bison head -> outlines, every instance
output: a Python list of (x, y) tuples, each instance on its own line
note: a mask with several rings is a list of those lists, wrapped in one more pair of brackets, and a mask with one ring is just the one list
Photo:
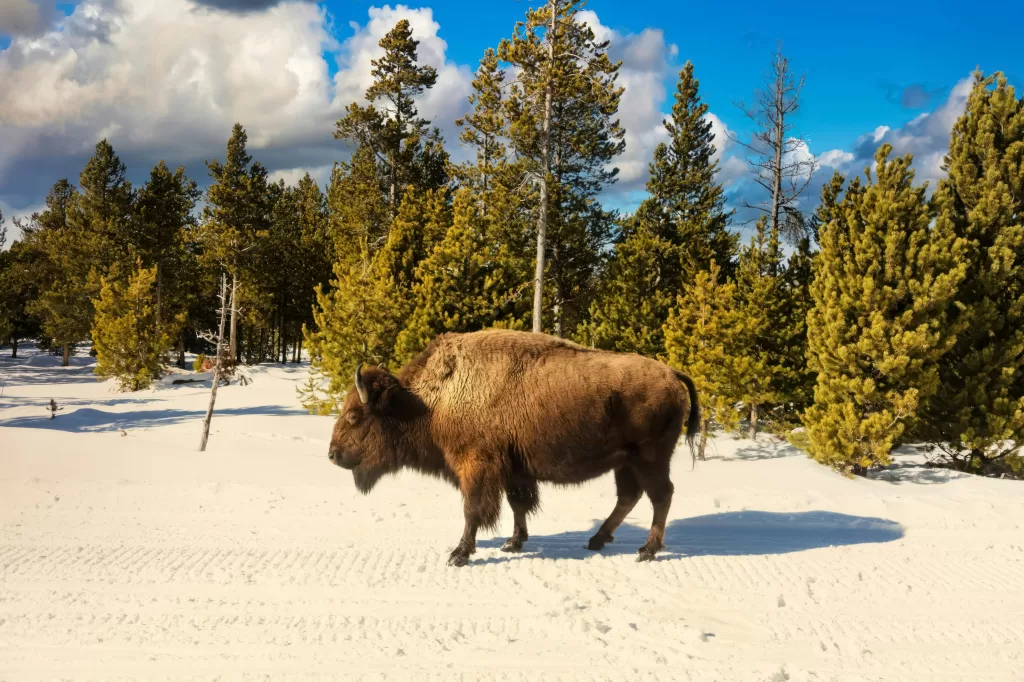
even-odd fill
[(400, 384), (396, 378), (387, 372), (376, 368), (369, 368), (363, 372), (361, 362), (356, 370), (353, 390), (349, 391), (343, 403), (332, 434), (329, 452), (329, 460), (338, 466), (352, 471), (356, 488), (364, 494), (368, 493), (384, 474), (396, 471), (402, 467), (408, 424), (416, 415), (416, 398)]

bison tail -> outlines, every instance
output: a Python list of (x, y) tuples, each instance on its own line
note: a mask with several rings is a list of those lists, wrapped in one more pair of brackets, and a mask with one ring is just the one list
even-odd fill
[(681, 382), (687, 387), (689, 398), (690, 408), (686, 428), (686, 441), (695, 460), (694, 441), (700, 432), (701, 426), (701, 420), (699, 402), (696, 388), (691, 378), (684, 373), (676, 371), (676, 375)]

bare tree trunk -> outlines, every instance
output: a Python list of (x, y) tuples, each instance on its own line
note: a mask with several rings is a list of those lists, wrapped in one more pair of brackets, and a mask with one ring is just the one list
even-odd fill
[(748, 432), (748, 437), (752, 440), (756, 440), (757, 436), (758, 423), (759, 407), (756, 403), (751, 406), (750, 416), (750, 420)]
[(549, 195), (548, 178), (550, 170), (550, 134), (552, 99), (552, 76), (554, 69), (557, 6), (557, 2), (550, 2), (551, 18), (548, 40), (549, 75), (545, 90), (544, 114), (542, 128), (541, 144), (542, 159), (537, 244), (532, 332), (542, 332), (543, 292)]
[(287, 349), (286, 326), (286, 321), (283, 308), (282, 307), (280, 326), (281, 363), (284, 364), (287, 362)]
[(64, 342), (63, 347), (63, 361), (62, 366), (67, 367), (69, 364), (69, 344)]
[(710, 424), (708, 420), (702, 420), (702, 425), (698, 449), (698, 459), (705, 462), (705, 456), (707, 441), (707, 435)]
[(12, 359), (17, 359), (18, 341), (17, 337), (12, 337), (11, 342), (12, 340)]
[(156, 319), (156, 327), (158, 331), (161, 327), (161, 279), (162, 269), (159, 260), (157, 264), (156, 283), (156, 309), (155, 313)]
[(185, 348), (184, 337), (185, 333), (184, 328), (179, 335), (177, 346), (178, 357), (177, 364), (178, 368), (185, 368)]
[(232, 363), (237, 364), (239, 360), (237, 338), (237, 315), (238, 311), (237, 298), (237, 292), (238, 286), (237, 275), (233, 272), (232, 277), (231, 295), (230, 304), (231, 310), (230, 325), (229, 356)]
[[(218, 334), (216, 341), (216, 352), (210, 401), (204, 421), (202, 437), (199, 450), (204, 452), (207, 444), (212, 416), (214, 408), (219, 381), (223, 354), (223, 339), (227, 307), (226, 276), (222, 274), (221, 305), (221, 311)], [(234, 292), (232, 292), (232, 300), (234, 300)]]
[(297, 363), (301, 362), (302, 344), (303, 338), (300, 333), (297, 340), (294, 353), (294, 362)]

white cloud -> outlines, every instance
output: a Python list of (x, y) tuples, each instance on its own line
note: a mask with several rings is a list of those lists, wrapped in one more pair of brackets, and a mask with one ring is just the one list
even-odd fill
[(624, 35), (601, 24), (597, 14), (590, 10), (578, 12), (577, 19), (588, 24), (599, 41), (610, 40), (610, 56), (613, 61), (622, 60), (618, 82), (624, 89), (619, 108), (619, 119), (625, 130), (626, 150), (612, 162), (621, 170), (614, 192), (625, 192), (641, 188), (646, 181), (654, 147), (668, 138), (663, 125), (664, 115), (661, 109), (667, 97), (665, 81), (673, 69), (669, 60), (677, 54), (677, 46), (666, 44), (663, 32), (657, 29), (646, 29), (640, 33)]
[[(420, 43), (420, 60), (438, 69), (438, 84), (422, 101), (420, 113), (448, 129), (465, 109), (471, 75), (469, 68), (451, 63), (429, 8), (388, 7), (371, 9), (366, 26), (355, 25), (354, 36), (340, 44), (331, 33), (331, 18), (313, 2), (288, 0), (248, 12), (224, 12), (201, 7), (191, 0), (84, 0), (54, 29), (37, 38), (17, 37), (0, 55), (0, 181), (4, 201), (20, 206), (36, 202), (60, 176), (76, 178), (99, 138), (107, 137), (135, 178), (144, 178), (161, 157), (171, 165), (183, 164), (200, 183), (206, 180), (205, 160), (221, 156), (232, 125), (240, 121), (248, 132), (250, 152), (271, 170), (322, 169), (347, 155), (343, 145), (332, 137), (335, 122), (349, 102), (362, 99), (369, 80), (370, 60), (382, 53), (377, 43), (400, 18), (408, 18)], [(340, 70), (332, 78), (324, 52), (336, 55)]]

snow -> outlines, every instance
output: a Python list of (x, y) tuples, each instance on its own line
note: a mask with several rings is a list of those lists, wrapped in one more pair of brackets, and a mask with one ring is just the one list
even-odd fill
[[(441, 482), (408, 473), (385, 480), (366, 498), (356, 493), (350, 474), (329, 464), (326, 454), (332, 419), (305, 414), (294, 389), (306, 380), (306, 365), (274, 365), (250, 369), (253, 384), (221, 387), (207, 452), (196, 452), (210, 384), (160, 384), (150, 390), (126, 395), (95, 379), (90, 358), (76, 355), (67, 369), (56, 358), (21, 349), (27, 358), (0, 364), (0, 519), (0, 680), (106, 679), (765, 680), (1024, 680), (1024, 488), (1018, 483), (923, 468), (917, 454), (900, 455), (894, 468), (871, 479), (845, 479), (766, 435), (756, 442), (720, 437), (693, 470), (685, 447), (678, 452), (673, 473), (676, 489), (664, 552), (650, 565), (633, 561), (650, 523), (651, 504), (644, 500), (601, 554), (582, 548), (615, 503), (611, 475), (569, 490), (542, 486), (542, 511), (531, 520), (525, 552), (511, 556), (498, 551), (513, 523), (507, 509), (498, 534), (483, 533), (469, 567), (449, 568), (445, 559), (463, 530), (459, 493)], [(52, 397), (65, 408), (51, 420), (46, 406)]]

